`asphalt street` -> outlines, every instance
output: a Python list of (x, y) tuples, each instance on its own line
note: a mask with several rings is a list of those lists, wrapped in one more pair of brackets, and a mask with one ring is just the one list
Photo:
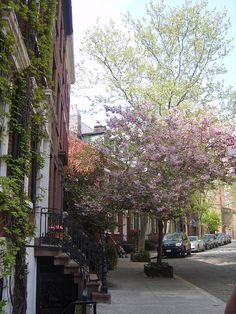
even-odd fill
[(232, 241), (232, 243), (227, 245), (212, 249), (204, 252), (194, 253), (189, 257), (181, 258), (169, 258), (167, 259), (170, 265), (174, 266), (174, 273), (189, 282), (204, 290), (225, 302), (227, 301), (233, 287), (236, 281), (236, 241)]

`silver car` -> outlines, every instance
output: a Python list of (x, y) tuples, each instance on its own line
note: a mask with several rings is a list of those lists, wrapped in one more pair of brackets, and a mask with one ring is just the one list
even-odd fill
[(205, 245), (204, 240), (197, 236), (189, 236), (189, 237), (191, 244), (191, 252), (197, 252), (204, 251), (205, 249)]

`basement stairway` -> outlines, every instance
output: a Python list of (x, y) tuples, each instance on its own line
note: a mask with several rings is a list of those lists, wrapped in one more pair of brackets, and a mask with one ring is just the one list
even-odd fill
[[(106, 284), (106, 269), (104, 255), (104, 250), (103, 239), (98, 243), (90, 238), (85, 232), (81, 231), (80, 226), (76, 225), (74, 221), (69, 221), (69, 219), (64, 219), (61, 214), (50, 212), (46, 209), (42, 208), (40, 211), (40, 224), (39, 237), (35, 239), (34, 251), (38, 266), (37, 277), (37, 295), (39, 311), (36, 313), (44, 314), (48, 313), (52, 314), (57, 313), (62, 313), (61, 308), (65, 308), (70, 304), (78, 300), (86, 299), (101, 303), (110, 303), (110, 295), (107, 291)], [(66, 300), (62, 300), (64, 295), (66, 295)], [(60, 303), (60, 309), (55, 307)], [(50, 311), (46, 311), (50, 305)], [(45, 294), (49, 293), (49, 297)], [(44, 306), (44, 310), (40, 309)]]
[[(92, 292), (99, 292), (100, 286), (101, 286), (101, 282), (99, 279), (97, 274), (88, 272), (89, 271), (85, 269), (84, 265), (81, 267), (80, 263), (71, 258), (67, 253), (63, 252), (63, 248), (59, 247), (40, 246), (35, 248), (35, 256), (39, 258), (40, 257), (53, 257), (53, 266), (63, 266), (63, 271), (64, 275), (73, 275), (73, 283), (78, 286), (78, 295), (82, 296), (83, 292), (83, 279), (86, 275), (86, 283), (87, 295), (88, 299), (92, 299)], [(85, 270), (85, 275), (84, 273)]]

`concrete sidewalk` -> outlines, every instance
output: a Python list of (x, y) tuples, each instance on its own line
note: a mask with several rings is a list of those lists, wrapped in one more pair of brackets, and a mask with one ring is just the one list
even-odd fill
[(119, 258), (116, 270), (108, 272), (108, 288), (111, 295), (111, 304), (98, 304), (97, 309), (97, 314), (224, 314), (225, 303), (201, 289), (182, 279), (176, 276), (173, 278), (150, 278), (145, 276), (143, 269), (144, 263), (138, 263), (130, 262), (130, 258)]

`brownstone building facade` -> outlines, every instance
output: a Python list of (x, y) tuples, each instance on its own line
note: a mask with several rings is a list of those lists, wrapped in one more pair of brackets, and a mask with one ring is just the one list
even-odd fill
[[(54, 267), (53, 254), (49, 252), (39, 255), (37, 249), (42, 235), (46, 235), (50, 226), (49, 218), (52, 212), (63, 213), (63, 180), (67, 163), (70, 96), (70, 86), (74, 81), (73, 37), (71, 0), (48, 1), (47, 6), (44, 1), (39, 0), (23, 1), (15, 1), (19, 8), (23, 7), (30, 16), (32, 5), (34, 9), (34, 19), (27, 18), (8, 4), (12, 4), (8, 0), (0, 2), (1, 15), (0, 34), (8, 33), (12, 35), (14, 44), (9, 57), (12, 63), (9, 80), (26, 69), (30, 69), (32, 64), (42, 53), (38, 44), (37, 28), (33, 22), (42, 19), (43, 7), (48, 6), (50, 13), (54, 13), (52, 24), (48, 23), (50, 36), (52, 34), (52, 41), (48, 39), (49, 51), (51, 47), (51, 61), (50, 68), (52, 75), (51, 80), (42, 75), (40, 78), (30, 77), (28, 86), (22, 92), (27, 100), (22, 107), (12, 111), (9, 103), (2, 99), (0, 89), (0, 109), (7, 114), (1, 116), (0, 120), (1, 132), (0, 151), (0, 157), (9, 154), (16, 159), (20, 156), (19, 144), (21, 139), (17, 131), (9, 133), (9, 117), (17, 117), (19, 123), (30, 136), (32, 131), (28, 126), (34, 109), (31, 100), (38, 83), (47, 97), (43, 100), (47, 104), (39, 104), (38, 109), (41, 115), (45, 115), (45, 121), (43, 127), (46, 133), (44, 137), (37, 141), (31, 141), (35, 149), (44, 158), (44, 163), (40, 168), (35, 156), (29, 163), (29, 171), (25, 171), (24, 176), (18, 179), (22, 187), (22, 192), (28, 196), (29, 210), (29, 215), (35, 223), (35, 235), (31, 238), (27, 238), (26, 253), (26, 264), (27, 268), (24, 283), (23, 300), (22, 313), (33, 314), (42, 314), (48, 310), (41, 308), (43, 300), (45, 289), (50, 291), (49, 287), (53, 282), (53, 278), (48, 282), (48, 270), (57, 275), (56, 280), (59, 276), (61, 281), (69, 284), (71, 295), (74, 290), (73, 278), (65, 277), (61, 267)], [(2, 275), (0, 270), (0, 299), (6, 300), (5, 313), (12, 313), (13, 309), (12, 301), (15, 291), (14, 287), (15, 283), (10, 277)], [(0, 158), (0, 177), (6, 177), (12, 175), (5, 159)], [(0, 232), (2, 229), (3, 215), (0, 211)], [(5, 234), (1, 233), (1, 240), (5, 240)], [(0, 46), (1, 53), (7, 47)], [(55, 13), (53, 6), (54, 2), (56, 6)], [(42, 271), (46, 266), (47, 272)], [(2, 10), (3, 4), (7, 6)], [(30, 150), (30, 144), (26, 147)], [(37, 130), (33, 130), (36, 135)]]
[(74, 60), (68, 59), (74, 56), (71, 54), (72, 44), (72, 32), (73, 34), (71, 11), (71, 5), (70, 1), (57, 1), (57, 8), (54, 37), (53, 42), (53, 56), (52, 60), (53, 67), (52, 72), (53, 88), (52, 86), (53, 100), (50, 119), (51, 135), (50, 170), (49, 175), (49, 200), (48, 207), (51, 208), (59, 209), (63, 208), (63, 183), (64, 169), (67, 165), (69, 126), (69, 115), (70, 93), (70, 84), (74, 82), (74, 74), (71, 69)]

